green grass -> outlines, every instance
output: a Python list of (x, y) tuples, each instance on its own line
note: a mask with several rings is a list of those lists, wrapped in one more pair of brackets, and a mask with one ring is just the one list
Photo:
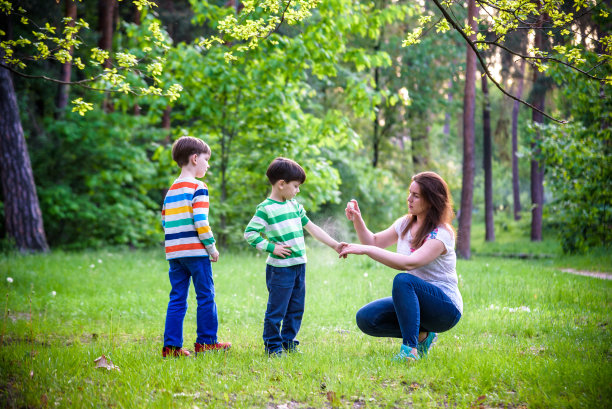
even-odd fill
[[(0, 407), (98, 407), (131, 408), (140, 407), (327, 408), (332, 406), (348, 408), (427, 407), (584, 408), (603, 407), (612, 402), (612, 338), (609, 332), (612, 282), (559, 272), (561, 267), (587, 268), (611, 272), (610, 256), (603, 253), (578, 257), (559, 256), (528, 260), (478, 256), (490, 252), (476, 235), (474, 260), (457, 263), (466, 314), (455, 328), (439, 337), (428, 358), (409, 366), (389, 360), (399, 349), (400, 341), (363, 336), (354, 323), (355, 311), (368, 301), (389, 295), (394, 272), (360, 256), (339, 261), (331, 250), (309, 242), (306, 312), (299, 337), (303, 354), (270, 360), (264, 353), (261, 336), (266, 300), (264, 258), (253, 251), (223, 253), (214, 268), (220, 324), (218, 337), (235, 345), (228, 354), (211, 354), (193, 359), (162, 359), (160, 355), (169, 286), (166, 263), (160, 251), (112, 251), (69, 253), (57, 251), (47, 255), (0, 255), (0, 292), (4, 315), (0, 356)], [(192, 290), (185, 325), (185, 345), (190, 347), (195, 339), (195, 298)], [(104, 353), (121, 371), (95, 369), (94, 360)], [(531, 245), (523, 237), (499, 238), (524, 249)], [(529, 311), (513, 309), (528, 306)]]

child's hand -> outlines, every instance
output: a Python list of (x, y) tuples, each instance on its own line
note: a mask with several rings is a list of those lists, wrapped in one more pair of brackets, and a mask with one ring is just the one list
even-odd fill
[(275, 247), (273, 253), (275, 255), (285, 258), (291, 254), (290, 245), (287, 245), (275, 244)]
[(219, 253), (218, 251), (212, 254), (209, 254), (210, 260), (212, 262), (217, 262), (219, 258)]
[(345, 214), (346, 214), (348, 220), (353, 220), (356, 215), (360, 217), (361, 216), (359, 207), (357, 202), (355, 199), (351, 199), (347, 204), (347, 206), (345, 210)]
[(366, 254), (366, 253), (368, 246), (364, 245), (356, 244), (347, 244), (347, 245), (343, 247), (343, 248), (339, 254), (339, 258), (346, 258), (348, 254), (352, 254), (361, 255)]
[[(340, 254), (345, 247), (349, 245), (349, 244), (345, 242), (341, 242), (335, 247), (335, 251)], [(346, 255), (340, 257), (345, 258), (346, 258)]]

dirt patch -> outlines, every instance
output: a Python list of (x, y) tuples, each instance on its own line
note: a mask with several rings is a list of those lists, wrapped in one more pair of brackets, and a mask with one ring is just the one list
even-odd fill
[(585, 276), (593, 277), (601, 279), (610, 280), (612, 280), (612, 273), (600, 272), (594, 272), (582, 270), (577, 270), (569, 268), (565, 269), (561, 269), (561, 271), (568, 273)]

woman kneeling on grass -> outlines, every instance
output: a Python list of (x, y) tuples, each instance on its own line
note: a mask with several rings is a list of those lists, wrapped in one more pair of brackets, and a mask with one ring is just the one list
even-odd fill
[[(350, 254), (365, 255), (389, 267), (404, 271), (396, 275), (393, 282), (392, 296), (371, 302), (360, 309), (356, 315), (357, 324), (364, 333), (374, 336), (402, 338), (401, 352), (394, 359), (399, 360), (417, 360), (427, 354), (438, 333), (449, 330), (457, 324), (463, 311), (463, 302), (458, 287), (458, 280), (456, 271), (455, 236), (451, 222), (454, 217), (451, 197), (446, 182), (434, 172), (424, 172), (413, 176), (408, 198), (409, 213), (398, 219), (387, 229), (375, 234), (367, 229), (356, 200), (349, 201), (345, 211), (348, 219), (352, 221), (361, 244), (348, 244), (340, 253), (340, 258)], [(397, 254), (384, 249), (397, 243)]]

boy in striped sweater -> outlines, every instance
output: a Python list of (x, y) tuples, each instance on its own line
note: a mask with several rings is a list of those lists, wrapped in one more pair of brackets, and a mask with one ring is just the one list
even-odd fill
[(307, 230), (310, 234), (339, 253), (345, 244), (337, 242), (318, 226), (309, 220), (303, 207), (294, 198), (300, 191), (299, 187), (307, 179), (303, 168), (293, 160), (280, 157), (273, 160), (269, 166), (266, 174), (272, 186), (272, 191), (269, 197), (257, 206), (255, 214), (245, 229), (244, 237), (250, 245), (269, 254), (266, 267), (266, 283), (269, 294), (264, 322), (263, 339), (267, 353), (271, 356), (279, 356), (285, 352), (295, 352), (299, 341), (295, 338), (300, 328), (305, 304), (305, 272), (306, 256), (303, 229)]
[(219, 255), (209, 223), (209, 198), (207, 185), (195, 178), (203, 178), (208, 169), (211, 150), (206, 143), (196, 137), (184, 136), (174, 142), (172, 149), (173, 160), (181, 167), (181, 172), (168, 191), (164, 200), (162, 212), (162, 223), (165, 233), (165, 246), (166, 258), (169, 263), (169, 277), (172, 288), (167, 310), (162, 356), (189, 356), (190, 352), (183, 348), (183, 323), (186, 312), (190, 280), (193, 280), (197, 302), (197, 336), (194, 353), (230, 349), (231, 343), (218, 343), (217, 336), (218, 322), (211, 262), (217, 262)]

